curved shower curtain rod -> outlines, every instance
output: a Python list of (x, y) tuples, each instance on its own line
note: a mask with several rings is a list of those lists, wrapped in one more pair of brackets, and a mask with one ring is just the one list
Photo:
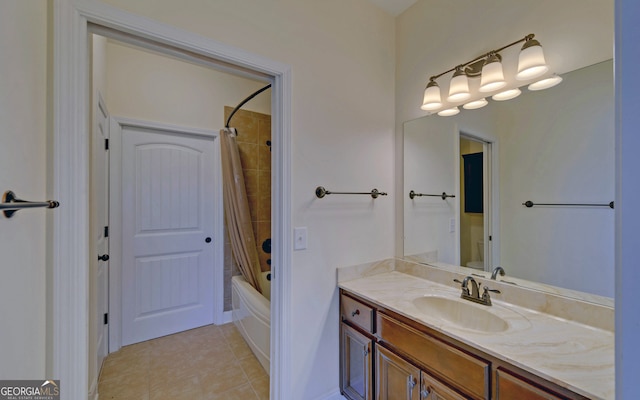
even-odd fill
[(271, 87), (271, 84), (268, 84), (268, 85), (255, 92), (245, 99), (237, 106), (234, 109), (229, 116), (226, 122), (225, 128), (229, 128), (230, 121), (231, 119), (238, 110), (245, 104), (259, 94)]

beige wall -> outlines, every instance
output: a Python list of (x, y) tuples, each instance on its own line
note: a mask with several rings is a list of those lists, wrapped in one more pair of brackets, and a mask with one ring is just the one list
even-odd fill
[[(21, 198), (34, 201), (43, 201), (46, 197), (46, 188), (47, 56), (47, 2), (41, 1), (3, 0), (0, 5), (0, 112), (0, 193), (11, 189)], [(45, 266), (46, 243), (45, 239), (46, 215), (56, 210), (22, 210), (9, 220), (0, 215), (0, 379), (34, 379), (45, 378), (46, 305)]]
[(301, 1), (297, 0), (212, 2), (203, 0), (176, 1), (171, 0), (149, 1), (108, 0), (109, 4), (216, 40), (291, 66), (292, 72), (292, 207), (293, 225), (308, 227), (309, 249), (293, 253), (291, 312), (293, 319), (291, 348), (293, 377), (291, 383), (293, 398), (315, 399), (338, 389), (338, 307), (335, 275), (337, 267), (393, 256), (393, 195), (373, 200), (366, 197), (333, 196), (318, 200), (314, 194), (315, 186), (322, 185), (331, 190), (369, 190), (375, 187), (383, 191), (392, 191), (394, 180), (393, 162), (394, 88), (394, 18), (364, 0)]

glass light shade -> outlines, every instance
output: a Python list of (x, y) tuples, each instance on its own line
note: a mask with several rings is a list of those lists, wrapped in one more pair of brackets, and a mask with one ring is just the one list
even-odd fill
[(481, 92), (489, 92), (497, 90), (505, 86), (506, 84), (504, 77), (501, 61), (496, 55), (492, 55), (486, 61), (482, 69), (481, 78), (481, 82), (479, 90)]
[(460, 111), (458, 107), (454, 107), (452, 108), (446, 109), (439, 112), (438, 111), (438, 115), (443, 116), (450, 116), (457, 115)]
[(450, 82), (449, 93), (447, 100), (449, 102), (455, 102), (467, 100), (471, 96), (469, 90), (468, 79), (466, 75), (461, 68), (457, 68)]
[(521, 80), (526, 80), (535, 78), (540, 76), (547, 72), (549, 68), (546, 63), (542, 47), (538, 41), (532, 39), (525, 42), (519, 55), (518, 70), (516, 75), (516, 79)]
[(553, 76), (538, 81), (533, 83), (528, 86), (528, 89), (534, 91), (546, 89), (554, 86), (560, 83), (563, 79), (563, 78), (557, 75), (553, 75)]
[(492, 96), (492, 99), (498, 101), (502, 101), (512, 99), (519, 96), (522, 92), (517, 88), (513, 89), (510, 89), (496, 94)]
[(433, 111), (439, 109), (442, 105), (441, 98), (440, 89), (436, 81), (431, 80), (426, 87), (424, 92), (423, 103), (421, 109), (428, 111)]
[(484, 98), (481, 99), (469, 102), (463, 105), (463, 108), (466, 109), (470, 110), (482, 108), (488, 104), (488, 101)]

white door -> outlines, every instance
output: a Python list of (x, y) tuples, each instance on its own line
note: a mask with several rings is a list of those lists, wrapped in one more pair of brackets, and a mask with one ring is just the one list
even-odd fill
[(216, 158), (213, 138), (196, 137), (161, 129), (123, 126), (122, 135), (122, 346), (213, 323), (214, 317), (214, 213), (216, 209), (215, 181)]
[(92, 150), (91, 194), (92, 200), (92, 235), (95, 247), (93, 263), (95, 274), (95, 316), (92, 322), (95, 327), (97, 339), (97, 364), (98, 372), (104, 359), (108, 353), (108, 298), (109, 292), (108, 288), (109, 270), (109, 237), (108, 233), (109, 217), (109, 161), (107, 141), (109, 137), (109, 116), (102, 97), (98, 94), (98, 100), (95, 112), (95, 123), (93, 131)]

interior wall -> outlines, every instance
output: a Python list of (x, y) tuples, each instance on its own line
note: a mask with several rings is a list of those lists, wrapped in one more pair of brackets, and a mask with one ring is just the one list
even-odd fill
[[(224, 111), (225, 105), (234, 107), (251, 94), (267, 84), (222, 72), (117, 42), (111, 40), (107, 41), (107, 86), (106, 101), (112, 116), (129, 118), (217, 131), (225, 126)], [(251, 99), (242, 109), (270, 114), (271, 106), (270, 91)]]
[[(0, 172), (0, 194), (10, 189), (20, 198), (33, 201), (42, 201), (46, 199), (47, 89), (47, 3), (43, 1), (2, 0), (0, 4), (0, 118)], [(47, 331), (46, 318), (46, 215), (57, 210), (34, 209), (20, 211), (9, 220), (0, 214), (0, 316), (1, 322), (0, 337), (0, 378), (5, 379), (44, 379), (46, 356), (45, 344)]]
[[(291, 66), (293, 107), (291, 121), (293, 158), (292, 163), (292, 210), (293, 225), (308, 227), (308, 249), (293, 253), (291, 282), (293, 286), (290, 306), (294, 324), (291, 328), (291, 367), (295, 377), (290, 384), (292, 398), (316, 399), (338, 390), (339, 318), (335, 268), (391, 257), (394, 253), (393, 234), (394, 197), (386, 196), (374, 200), (366, 196), (330, 196), (320, 200), (315, 197), (315, 186), (322, 185), (333, 191), (365, 191), (375, 188), (392, 193), (394, 182), (393, 148), (395, 47), (394, 42), (394, 18), (365, 0), (308, 2), (295, 0), (214, 2), (203, 0), (174, 1), (170, 0), (107, 0), (108, 4), (266, 57)], [(112, 105), (112, 114), (119, 114), (116, 106)]]

